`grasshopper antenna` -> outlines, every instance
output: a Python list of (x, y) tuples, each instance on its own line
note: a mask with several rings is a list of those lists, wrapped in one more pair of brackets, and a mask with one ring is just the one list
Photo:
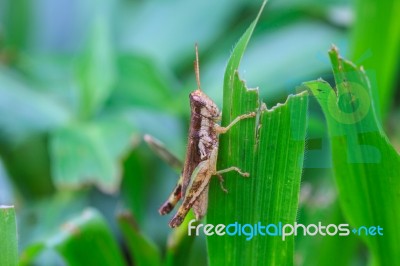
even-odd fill
[(195, 49), (196, 59), (194, 63), (194, 68), (196, 77), (197, 85), (197, 89), (201, 91), (200, 80), (200, 76), (199, 63), (198, 46), (196, 42), (195, 47)]

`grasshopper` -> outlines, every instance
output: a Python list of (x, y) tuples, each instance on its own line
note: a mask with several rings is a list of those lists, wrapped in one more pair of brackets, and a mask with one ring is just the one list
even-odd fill
[[(249, 173), (242, 172), (239, 168), (234, 166), (221, 170), (216, 169), (219, 141), (219, 135), (225, 133), (240, 120), (248, 118), (255, 117), (255, 112), (238, 116), (229, 125), (225, 127), (220, 126), (221, 118), (221, 113), (215, 103), (201, 90), (199, 64), (198, 48), (196, 43), (195, 48), (196, 58), (194, 65), (197, 84), (197, 89), (189, 94), (191, 113), (190, 124), (188, 138), (187, 150), (182, 172), (175, 188), (165, 203), (160, 207), (159, 212), (162, 215), (169, 214), (182, 197), (183, 202), (175, 215), (169, 223), (170, 228), (175, 228), (181, 224), (191, 208), (193, 209), (196, 219), (199, 220), (207, 213), (209, 183), (212, 176), (216, 176), (219, 178), (221, 187), (224, 192), (227, 192), (223, 185), (223, 179), (222, 174), (227, 172), (234, 171), (244, 177), (249, 177)], [(176, 159), (171, 159), (168, 152), (161, 143), (146, 135), (144, 140), (165, 159), (171, 161), (176, 165)]]

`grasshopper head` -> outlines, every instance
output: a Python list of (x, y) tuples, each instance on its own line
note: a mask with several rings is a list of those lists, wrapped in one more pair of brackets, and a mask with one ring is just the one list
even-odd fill
[(192, 109), (204, 116), (216, 121), (220, 120), (221, 116), (221, 112), (219, 110), (217, 106), (203, 91), (199, 90), (195, 90), (195, 91), (191, 93), (189, 97)]

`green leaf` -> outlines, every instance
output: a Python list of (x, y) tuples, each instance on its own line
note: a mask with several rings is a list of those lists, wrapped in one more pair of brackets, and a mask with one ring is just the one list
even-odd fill
[(48, 246), (53, 247), (57, 250), (70, 265), (106, 265), (111, 265), (120, 266), (126, 265), (118, 246), (110, 230), (100, 213), (94, 209), (87, 209), (79, 216), (63, 225), (61, 230), (58, 235), (57, 235), (49, 241)]
[[(286, 24), (274, 22), (268, 19), (275, 12), (272, 9), (261, 23), (268, 25), (280, 25), (280, 28), (261, 33), (252, 38), (252, 45), (246, 49), (246, 55), (241, 63), (241, 70), (250, 87), (256, 86), (269, 89), (260, 91), (260, 96), (268, 103), (272, 103), (284, 98), (287, 94), (287, 88), (295, 87), (307, 80), (313, 79), (324, 73), (330, 69), (329, 61), (322, 59), (327, 47), (333, 42), (342, 42), (346, 37), (345, 32), (337, 28), (333, 27), (325, 22), (312, 20), (308, 17), (302, 17), (295, 19), (291, 16), (288, 16), (295, 21)], [(312, 31), (314, 33), (306, 38), (303, 37)], [(293, 43), (296, 43), (296, 49), (293, 49)], [(326, 5), (325, 0), (322, 4)]]
[(80, 96), (80, 117), (87, 118), (97, 113), (109, 96), (112, 90), (115, 81), (116, 69), (114, 60), (113, 48), (111, 42), (112, 39), (110, 26), (107, 19), (108, 14), (106, 1), (99, 6), (101, 7), (95, 7), (97, 13), (94, 20), (91, 38), (90, 38), (85, 52), (78, 62), (77, 68), (78, 82), (80, 86), (79, 90)]
[(0, 239), (1, 237), (0, 246), (0, 265), (9, 266), (14, 266), (18, 265), (18, 248), (17, 231), (16, 222), (15, 211), (13, 206), (0, 206)]
[(37, 243), (30, 245), (24, 250), (23, 251), (20, 258), (19, 263), (20, 266), (25, 266), (32, 265), (32, 263), (35, 259), (46, 247), (44, 243), (40, 242), (41, 243)]
[(18, 144), (22, 142), (32, 135), (49, 131), (60, 126), (69, 120), (70, 115), (62, 105), (48, 95), (35, 91), (23, 77), (10, 69), (0, 66), (0, 113), (5, 115), (0, 115), (0, 140), (8, 145), (13, 144)]
[(357, 0), (355, 6), (355, 13), (356, 17), (352, 33), (351, 59), (360, 64), (362, 64), (367, 71), (368, 76), (372, 84), (373, 93), (380, 97), (375, 97), (375, 102), (379, 108), (377, 114), (380, 117), (385, 118), (393, 102), (395, 90), (395, 83), (398, 78), (400, 48), (400, 21), (397, 16), (400, 12), (400, 2), (397, 0), (388, 0), (384, 1), (376, 0)]
[(137, 226), (131, 214), (127, 213), (118, 215), (118, 222), (124, 238), (127, 243), (130, 253), (133, 257), (134, 265), (141, 266), (154, 266), (161, 265), (161, 255), (159, 250), (157, 246), (143, 235), (139, 231)]
[(1, 143), (0, 153), (9, 176), (22, 197), (29, 200), (42, 197), (50, 194), (54, 192), (54, 186), (52, 183), (50, 171), (50, 163), (48, 153), (48, 139), (46, 134), (36, 134), (15, 146), (13, 145), (10, 147), (6, 145), (11, 143)]
[(72, 124), (53, 132), (50, 143), (50, 153), (52, 161), (52, 171), (55, 184), (60, 187), (79, 187), (87, 183), (95, 184), (102, 190), (107, 193), (114, 193), (119, 187), (121, 176), (120, 166), (122, 158), (128, 150), (133, 148), (136, 144), (137, 136), (135, 136), (133, 126), (123, 119), (103, 119), (94, 123), (86, 124)]
[(14, 59), (13, 57), (19, 53), (22, 50), (26, 49), (29, 43), (29, 37), (31, 33), (31, 26), (30, 22), (32, 18), (33, 10), (33, 6), (31, 2), (24, 0), (16, 0), (14, 1), (4, 1), (2, 4), (2, 8), (6, 9), (2, 13), (3, 16), (2, 21), (4, 24), (4, 37), (1, 38), (5, 40), (0, 40), (0, 45), (4, 41), (5, 47), (9, 49), (9, 59)]
[[(326, 266), (347, 265), (354, 265), (352, 263), (358, 254), (357, 252), (360, 242), (358, 238), (352, 234), (347, 237), (343, 237), (338, 235), (332, 236), (328, 236), (317, 235), (313, 237), (298, 234), (296, 241), (296, 256), (302, 263), (298, 265), (322, 265)], [(333, 180), (329, 180), (329, 184), (320, 185), (312, 184), (305, 184), (303, 176), (302, 191), (307, 185), (310, 189), (315, 191), (309, 193), (314, 193), (305, 203), (300, 213), (298, 223), (305, 224), (311, 224), (321, 220), (321, 223), (326, 225), (331, 224), (343, 224), (347, 223), (344, 218), (334, 191), (334, 186), (332, 186)], [(341, 254), (332, 261), (332, 254)], [(316, 177), (323, 179), (318, 176)]]
[(59, 231), (51, 237), (44, 241), (33, 244), (24, 251), (21, 262), (22, 265), (29, 265), (34, 258), (46, 248), (56, 250), (69, 265), (80, 266), (92, 265), (107, 266), (111, 265), (120, 266), (125, 266), (126, 264), (117, 243), (103, 217), (97, 210), (90, 208), (85, 210), (82, 214), (74, 218), (62, 225)]
[(21, 203), (21, 208), (18, 214), (19, 221), (18, 226), (18, 235), (23, 236), (19, 240), (19, 246), (22, 250), (31, 244), (40, 241), (56, 232), (61, 224), (74, 217), (89, 204), (92, 197), (87, 191), (74, 192), (66, 191), (60, 191), (44, 198), (43, 196), (39, 199), (31, 200), (27, 200)]
[[(249, 119), (241, 122), (220, 138), (220, 145), (218, 166), (219, 170), (232, 166), (236, 166), (249, 173), (251, 178), (245, 179), (234, 173), (225, 174), (225, 186), (230, 192), (226, 195), (221, 191), (217, 180), (213, 180), (210, 185), (209, 208), (206, 223), (227, 225), (232, 223), (247, 224), (253, 225), (259, 222), (263, 225), (270, 223), (294, 223), (296, 220), (305, 141), (306, 115), (308, 100), (306, 92), (289, 96), (286, 102), (269, 109), (259, 102), (258, 89), (247, 89), (245, 85), (239, 78), (237, 71), (242, 56), (256, 24), (257, 18), (244, 34), (235, 47), (227, 66), (224, 82), (224, 100), (222, 125), (226, 125), (236, 117), (242, 114), (259, 110), (259, 116), (255, 119)], [(293, 237), (286, 238), (284, 242), (280, 237), (268, 236), (255, 236), (250, 240), (246, 240), (246, 236), (225, 236), (212, 236), (207, 238), (210, 265), (256, 265), (262, 261), (264, 265), (292, 265), (294, 252)]]
[(163, 112), (167, 109), (172, 112), (177, 112), (180, 108), (174, 103), (175, 95), (181, 85), (177, 82), (169, 71), (163, 68), (147, 57), (142, 55), (128, 54), (123, 54), (117, 58), (117, 64), (119, 77), (118, 78), (115, 89), (110, 98), (110, 105), (117, 106), (123, 105), (131, 108), (132, 106), (139, 107), (143, 107), (147, 109), (151, 108), (155, 110), (162, 110)]
[(400, 180), (398, 176), (400, 172), (400, 156), (391, 145), (378, 121), (369, 81), (365, 72), (350, 62), (339, 57), (338, 51), (334, 47), (329, 53), (336, 83), (336, 91), (331, 88), (329, 84), (321, 80), (304, 83), (312, 92), (321, 106), (325, 116), (331, 141), (334, 172), (339, 193), (340, 202), (345, 215), (351, 226), (358, 228), (362, 226), (379, 226), (383, 228), (384, 236), (362, 236), (372, 255), (371, 260), (373, 265), (389, 265), (396, 261), (400, 261), (400, 234), (396, 233), (400, 220), (398, 209), (400, 202)]

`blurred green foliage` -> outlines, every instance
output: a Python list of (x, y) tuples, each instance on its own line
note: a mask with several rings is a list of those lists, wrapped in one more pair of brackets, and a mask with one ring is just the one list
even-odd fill
[[(136, 237), (155, 250), (150, 254), (160, 254), (162, 262), (165, 256), (174, 262), (173, 251), (167, 251), (168, 217), (160, 217), (156, 210), (173, 187), (177, 174), (154, 155), (140, 140), (143, 134), (148, 133), (163, 141), (169, 150), (182, 159), (186, 143), (189, 110), (188, 95), (195, 87), (192, 64), (194, 42), (199, 43), (203, 90), (222, 106), (223, 73), (232, 48), (256, 15), (262, 1), (222, 0), (217, 2), (185, 0), (164, 1), (112, 0), (97, 1), (91, 0), (70, 1), (62, 0), (0, 0), (0, 155), (4, 171), (0, 171), (0, 204), (16, 205), (19, 236), (20, 260), (28, 265), (62, 265), (64, 260), (43, 245), (61, 233), (61, 224), (78, 222), (86, 236), (105, 240), (122, 265), (136, 260), (132, 239)], [(322, 77), (329, 82), (333, 81), (327, 51), (332, 42), (337, 44), (344, 56), (365, 67), (372, 84), (372, 96), (381, 111), (382, 123), (391, 142), (400, 143), (398, 120), (400, 111), (398, 64), (400, 31), (397, 16), (400, 10), (398, 1), (300, 0), (271, 0), (261, 17), (241, 63), (240, 76), (246, 79), (249, 87), (260, 86), (260, 96), (269, 107), (285, 100), (288, 94), (297, 92), (295, 88), (302, 82)], [(339, 223), (349, 219), (342, 211), (332, 177), (329, 140), (323, 115), (316, 101), (310, 98), (307, 140), (298, 219), (305, 223)], [(334, 254), (341, 254), (340, 263), (350, 265), (365, 265), (369, 253), (357, 238), (315, 238), (298, 236), (295, 240), (294, 264), (299, 265), (334, 265), (339, 261), (328, 259)], [(193, 248), (184, 249), (182, 264), (203, 265), (207, 263), (205, 240), (197, 237)], [(135, 227), (116, 218), (116, 212), (129, 210), (136, 221)], [(68, 243), (74, 248), (85, 243), (68, 236)], [(89, 219), (80, 223), (83, 211), (89, 207)], [(63, 241), (60, 245), (64, 254), (74, 254), (74, 249), (65, 248)], [(153, 264), (159, 263), (158, 258), (154, 258)], [(96, 250), (93, 257), (101, 252)]]

